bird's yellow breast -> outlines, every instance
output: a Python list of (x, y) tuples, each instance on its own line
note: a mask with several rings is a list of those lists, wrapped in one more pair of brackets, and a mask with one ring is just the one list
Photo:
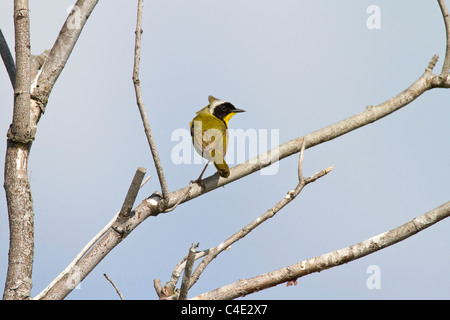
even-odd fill
[(219, 150), (224, 155), (226, 154), (228, 138), (227, 121), (230, 117), (226, 120), (222, 120), (207, 112), (204, 113), (200, 111), (190, 124), (191, 134), (196, 151), (201, 155), (207, 159), (210, 159), (210, 153), (214, 150)]

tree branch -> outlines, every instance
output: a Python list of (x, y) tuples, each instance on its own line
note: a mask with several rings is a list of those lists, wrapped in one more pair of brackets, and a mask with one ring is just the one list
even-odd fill
[[(222, 178), (216, 174), (203, 180), (207, 189), (203, 190), (195, 183), (168, 194), (168, 201), (161, 201), (161, 197), (157, 195), (152, 195), (135, 208), (136, 214), (118, 227), (126, 232), (120, 234), (111, 229), (80, 259), (73, 265), (66, 268), (67, 272), (48, 287), (45, 292), (39, 295), (39, 299), (62, 299), (71, 292), (72, 286), (67, 283), (74, 279), (69, 276), (77, 271), (79, 281), (83, 280), (90, 272), (107, 254), (141, 223), (149, 217), (158, 215), (178, 203), (184, 203), (208, 192), (242, 178), (284, 158), (288, 157), (300, 151), (303, 139), (306, 139), (306, 149), (310, 148), (333, 139), (376, 121), (404, 107), (428, 90), (435, 87), (450, 87), (450, 81), (440, 79), (440, 77), (432, 73), (432, 69), (427, 68), (423, 74), (409, 87), (394, 97), (376, 106), (368, 106), (364, 112), (358, 114), (299, 138), (294, 139), (264, 153), (253, 159), (247, 161), (230, 169), (230, 177)], [(438, 57), (434, 56), (428, 66), (432, 65)]]
[[(172, 273), (170, 281), (168, 282), (162, 287), (159, 279), (154, 279), (154, 285), (156, 292), (158, 296), (161, 300), (177, 298), (176, 294), (176, 290), (175, 288), (178, 281), (183, 271), (186, 267), (188, 256), (186, 256), (176, 265)], [(194, 261), (199, 259), (207, 255), (210, 251), (214, 249), (207, 249), (202, 251), (196, 252), (194, 257)]]
[[(36, 81), (32, 87), (34, 92), (30, 93), (31, 71), (29, 31), (29, 17), (28, 0), (16, 0), (14, 7), (14, 19), (16, 34), (16, 66), (15, 95), (13, 122), (8, 133), (8, 144), (5, 165), (5, 189), (7, 197), (10, 226), (10, 243), (8, 275), (5, 287), (4, 298), (24, 299), (30, 297), (34, 239), (33, 234), (33, 208), (31, 196), (31, 191), (27, 175), (27, 163), (32, 141), (36, 132), (38, 120), (45, 109), (49, 95), (56, 80), (64, 67), (67, 60), (88, 17), (98, 1), (90, 0), (79, 0), (66, 21), (52, 49), (44, 63)], [(43, 64), (36, 60), (38, 66)]]
[[(229, 248), (234, 243), (240, 240), (263, 223), (272, 217), (288, 204), (295, 199), (304, 187), (308, 184), (315, 181), (330, 172), (335, 166), (330, 167), (319, 172), (308, 178), (304, 178), (302, 173), (303, 169), (303, 159), (306, 142), (305, 138), (302, 142), (302, 146), (300, 152), (298, 164), (298, 174), (299, 182), (294, 190), (289, 191), (287, 195), (273, 207), (267, 211), (262, 215), (246, 226), (221, 243), (217, 247), (204, 251), (207, 255), (198, 266), (190, 278), (189, 287), (190, 288), (197, 282), (200, 276), (212, 260), (216, 258), (220, 253)], [(177, 272), (178, 277), (174, 277), (174, 272), (170, 281), (163, 288), (165, 295), (159, 295), (160, 299), (176, 299), (178, 294), (174, 289), (178, 280), (180, 272)], [(181, 262), (176, 266), (180, 266)], [(180, 296), (182, 291), (180, 288)]]
[(185, 300), (187, 297), (188, 291), (191, 286), (190, 287), (191, 274), (196, 254), (196, 250), (198, 246), (198, 242), (197, 244), (193, 244), (190, 248), (186, 259), (186, 263), (183, 276), (182, 283), (180, 289), (179, 296), (178, 300)]
[[(203, 179), (206, 188), (202, 191), (201, 187), (195, 184), (182, 202), (182, 203), (251, 174), (280, 160), (290, 156), (300, 151), (302, 139), (307, 138), (306, 149), (334, 139), (359, 128), (377, 121), (409, 104), (425, 92), (435, 87), (450, 87), (450, 81), (442, 81), (439, 76), (432, 73), (432, 69), (427, 68), (423, 74), (409, 87), (394, 97), (376, 106), (368, 105), (365, 111), (306, 135), (287, 142), (256, 157), (234, 167), (230, 171), (230, 176), (227, 178), (221, 178), (216, 174), (207, 178)], [(170, 207), (179, 201), (180, 197), (184, 196), (187, 187), (170, 193), (168, 206)], [(430, 62), (429, 66), (438, 58), (435, 55)], [(149, 212), (149, 215), (155, 215), (155, 212)]]
[[(32, 284), (31, 277), (34, 252), (34, 232), (33, 205), (31, 195), (31, 190), (27, 174), (27, 167), (30, 149), (41, 113), (43, 112), (53, 85), (62, 70), (84, 24), (97, 1), (87, 0), (78, 1), (74, 11), (69, 16), (41, 70), (39, 78), (33, 85), (33, 93), (31, 93), (31, 64), (29, 18), (28, 0), (15, 0), (14, 5), (14, 16), (16, 60), (14, 91), (14, 106), (13, 121), (7, 135), (8, 139), (5, 163), (5, 187), (8, 209), (10, 232), (10, 241), (8, 269), (3, 299), (29, 299)], [(68, 23), (73, 17), (80, 18), (79, 23), (75, 25)], [(46, 55), (42, 55), (35, 60), (38, 69), (42, 63), (38, 60)], [(5, 48), (3, 43), (2, 58)], [(9, 69), (12, 63), (9, 58)]]
[(450, 67), (450, 18), (448, 10), (446, 5), (445, 0), (438, 0), (438, 1), (443, 18), (444, 19), (446, 35), (446, 50), (445, 57), (442, 69), (441, 74), (442, 77), (446, 77), (448, 75)]
[(39, 122), (41, 114), (45, 112), (46, 107), (50, 94), (55, 83), (64, 68), (73, 49), (91, 13), (99, 0), (78, 0), (66, 20), (49, 54), (44, 63), (40, 72), (34, 89), (31, 96), (32, 100), (31, 105), (31, 130), (35, 133), (37, 129), (37, 123)]
[(119, 213), (119, 217), (122, 218), (128, 218), (132, 209), (143, 179), (145, 175), (147, 169), (140, 167), (136, 170), (136, 172), (133, 179), (128, 191), (121, 209)]
[(199, 278), (210, 262), (218, 256), (222, 252), (228, 248), (234, 243), (242, 239), (263, 223), (274, 216), (282, 209), (296, 198), (306, 185), (313, 182), (329, 173), (335, 166), (332, 166), (319, 172), (308, 178), (304, 178), (302, 174), (303, 160), (303, 156), (306, 143), (305, 138), (302, 143), (302, 148), (300, 152), (298, 168), (299, 176), (299, 182), (294, 190), (290, 190), (285, 197), (259, 217), (244, 227), (227, 239), (221, 243), (215, 248), (211, 249), (205, 258), (203, 259), (194, 272), (191, 277), (190, 288), (197, 282)]
[[(120, 210), (101, 231), (95, 235), (81, 251), (69, 265), (41, 292), (33, 300), (38, 300), (43, 299), (43, 297), (47, 296), (48, 291), (60, 282), (63, 277), (71, 273), (73, 274), (73, 269), (78, 270), (76, 265), (81, 259), (92, 247), (92, 246), (112, 228), (118, 219), (120, 214)], [(141, 183), (140, 187), (141, 189), (150, 178), (152, 176), (149, 176)]]
[(316, 257), (267, 273), (252, 278), (239, 281), (197, 296), (191, 299), (198, 300), (228, 300), (240, 297), (289, 281), (294, 281), (303, 276), (341, 265), (360, 258), (406, 239), (447, 217), (450, 216), (450, 201), (396, 228), (389, 231), (370, 238), (357, 244)]
[(154, 140), (150, 127), (147, 115), (145, 109), (141, 91), (139, 76), (140, 60), (140, 53), (142, 29), (142, 18), (143, 0), (138, 0), (137, 18), (137, 22), (135, 34), (136, 34), (135, 43), (135, 52), (133, 74), (133, 81), (135, 89), (137, 103), (140, 113), (147, 138), (151, 151), (154, 160), (155, 166), (158, 176), (161, 187), (161, 191), (164, 199), (167, 199), (169, 192), (167, 184)]

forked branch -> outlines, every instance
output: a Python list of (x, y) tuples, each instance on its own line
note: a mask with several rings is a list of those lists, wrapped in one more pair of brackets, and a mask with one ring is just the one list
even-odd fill
[[(302, 142), (306, 139), (305, 150), (336, 138), (364, 126), (372, 123), (406, 106), (425, 92), (433, 88), (450, 88), (450, 77), (442, 77), (432, 72), (438, 57), (434, 56), (421, 76), (409, 87), (394, 97), (376, 106), (368, 106), (365, 111), (306, 135), (287, 142), (246, 162), (231, 168), (228, 179), (220, 178), (216, 175), (204, 179), (206, 190), (202, 192), (201, 187), (195, 184), (170, 193), (163, 197), (157, 196), (151, 196), (134, 209), (136, 214), (129, 218), (122, 227), (127, 230), (128, 234), (134, 230), (138, 225), (151, 216), (156, 216), (175, 206), (191, 200), (201, 195), (258, 171), (282, 159), (299, 152), (302, 146)], [(66, 274), (52, 283), (39, 298), (44, 299), (63, 299), (71, 290), (72, 285), (70, 276), (75, 273), (80, 281), (85, 278), (101, 260), (118, 244), (126, 238), (110, 229), (100, 240), (91, 247), (89, 251), (74, 264), (68, 267)], [(162, 290), (159, 280), (154, 282), (158, 292)], [(140, 28), (136, 35), (140, 34)]]
[[(229, 248), (233, 244), (242, 239), (263, 223), (277, 214), (282, 209), (296, 198), (306, 185), (315, 181), (330, 172), (335, 166), (330, 167), (319, 172), (310, 177), (306, 178), (303, 175), (303, 164), (304, 152), (307, 140), (303, 139), (298, 162), (298, 175), (299, 181), (295, 189), (289, 191), (285, 197), (274, 206), (259, 217), (244, 227), (214, 248), (204, 251), (206, 254), (205, 258), (201, 261), (192, 275), (190, 280), (189, 287), (190, 288), (197, 282), (200, 276), (212, 260), (216, 258), (220, 253)], [(164, 290), (166, 294), (163, 298), (175, 299), (178, 293), (173, 289), (176, 284), (177, 278), (172, 277), (171, 281), (165, 285)], [(171, 292), (173, 296), (168, 296), (166, 295)]]
[(191, 299), (212, 300), (229, 300), (244, 296), (285, 282), (294, 281), (303, 276), (313, 273), (322, 271), (360, 258), (406, 239), (412, 236), (434, 224), (450, 216), (450, 201), (396, 228), (373, 237), (351, 246), (341, 249), (319, 256), (267, 273), (252, 278), (241, 280), (236, 282), (197, 296)]

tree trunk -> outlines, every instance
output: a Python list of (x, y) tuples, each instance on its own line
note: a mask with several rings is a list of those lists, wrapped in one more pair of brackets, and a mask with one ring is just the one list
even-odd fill
[(27, 166), (30, 144), (25, 145), (8, 140), (5, 167), (5, 185), (10, 231), (10, 244), (8, 256), (8, 268), (3, 299), (29, 299), (32, 285), (31, 277), (32, 271), (34, 251), (34, 219), (33, 206), (30, 186), (27, 175)]
[(8, 257), (8, 268), (3, 299), (30, 299), (32, 283), (31, 279), (34, 253), (34, 216), (30, 185), (27, 174), (27, 168), (29, 153), (33, 139), (30, 128), (30, 104), (31, 64), (30, 41), (30, 25), (28, 0), (15, 0), (14, 6), (15, 43), (16, 61), (16, 73), (14, 93), (14, 107), (13, 120), (7, 135), (8, 139), (5, 163), (5, 178), (4, 186), (6, 194), (10, 231), (10, 245)]

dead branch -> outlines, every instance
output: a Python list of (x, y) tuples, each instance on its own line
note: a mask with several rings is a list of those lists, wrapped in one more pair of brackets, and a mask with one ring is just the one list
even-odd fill
[(450, 216), (450, 201), (396, 228), (373, 237), (351, 246), (341, 249), (316, 257), (267, 273), (248, 279), (240, 280), (236, 282), (197, 296), (191, 299), (198, 300), (229, 300), (244, 296), (285, 282), (294, 281), (303, 276), (341, 265), (360, 258), (404, 240), (438, 222)]
[(164, 199), (167, 199), (169, 193), (167, 184), (154, 140), (149, 123), (142, 96), (139, 77), (140, 59), (141, 36), (143, 32), (142, 27), (142, 18), (143, 0), (138, 0), (137, 18), (137, 22), (135, 34), (136, 34), (135, 43), (135, 50), (133, 74), (133, 81), (135, 89), (137, 104), (139, 109), (143, 124), (145, 132), (151, 151), (154, 160), (155, 166), (158, 176), (161, 187), (161, 191)]
[[(14, 5), (14, 14), (16, 61), (14, 88), (14, 106), (13, 121), (8, 134), (8, 143), (5, 162), (5, 187), (10, 225), (10, 245), (7, 277), (3, 299), (29, 299), (32, 283), (31, 278), (34, 250), (34, 216), (30, 185), (28, 179), (27, 168), (30, 149), (41, 113), (44, 109), (54, 83), (62, 70), (84, 24), (89, 14), (84, 17), (83, 22), (75, 32), (68, 32), (67, 21), (46, 61), (38, 73), (39, 79), (31, 88), (31, 64), (29, 18), (28, 0), (15, 0)], [(81, 0), (76, 3), (85, 9), (80, 11), (90, 13), (98, 1)], [(41, 61), (37, 61), (37, 69), (42, 65)], [(46, 56), (42, 54), (38, 59)]]
[[(133, 231), (138, 225), (151, 216), (156, 216), (178, 203), (184, 203), (208, 192), (258, 171), (267, 166), (300, 151), (303, 139), (307, 139), (305, 149), (321, 144), (381, 119), (407, 105), (425, 92), (435, 87), (450, 87), (450, 81), (441, 81), (438, 75), (432, 74), (432, 69), (427, 68), (423, 74), (409, 87), (394, 97), (376, 106), (370, 106), (363, 112), (299, 138), (294, 139), (264, 153), (253, 159), (247, 161), (230, 169), (230, 176), (226, 179), (214, 175), (204, 179), (206, 189), (202, 191), (200, 186), (192, 184), (170, 193), (166, 202), (161, 201), (161, 197), (156, 195), (146, 199), (139, 205), (135, 209), (136, 214), (119, 227), (123, 230), (127, 230), (127, 234)], [(126, 238), (113, 231), (109, 230), (77, 263), (69, 268), (69, 275), (74, 269), (81, 270), (80, 281), (118, 244)], [(42, 299), (63, 299), (73, 288), (65, 283), (70, 276), (66, 275), (48, 287), (47, 293), (38, 295)], [(432, 61), (436, 61), (437, 57), (433, 57)]]
[[(214, 248), (204, 251), (206, 256), (200, 263), (192, 275), (189, 285), (189, 289), (197, 282), (200, 276), (212, 260), (216, 258), (220, 253), (227, 249), (236, 242), (242, 239), (252, 231), (262, 224), (264, 222), (271, 218), (289, 203), (294, 200), (305, 186), (310, 183), (315, 181), (330, 172), (335, 166), (330, 167), (319, 172), (308, 178), (304, 178), (302, 173), (303, 171), (303, 158), (306, 142), (306, 140), (303, 140), (298, 163), (298, 168), (299, 182), (294, 190), (290, 190), (285, 197), (274, 206), (252, 222), (244, 227)], [(171, 281), (165, 285), (166, 291), (171, 292), (171, 295), (163, 298), (175, 299), (177, 297), (177, 293), (174, 289), (179, 278), (172, 276)], [(181, 262), (177, 265), (177, 266), (181, 266)]]
[[(134, 209), (136, 214), (125, 222), (120, 227), (129, 234), (141, 223), (150, 216), (156, 216), (168, 209), (180, 204), (253, 173), (282, 159), (290, 156), (300, 151), (302, 140), (307, 138), (306, 149), (331, 140), (364, 126), (379, 120), (409, 104), (425, 92), (433, 88), (450, 88), (450, 77), (441, 77), (431, 72), (437, 60), (437, 55), (435, 55), (422, 75), (409, 87), (394, 97), (376, 106), (368, 106), (365, 111), (299, 138), (294, 139), (239, 165), (232, 168), (228, 179), (220, 178), (216, 175), (204, 179), (206, 190), (202, 192), (201, 188), (196, 185), (191, 185), (168, 194), (168, 196), (163, 198), (159, 196), (151, 196)], [(40, 299), (62, 299), (72, 290), (72, 286), (67, 285), (68, 279), (73, 272), (77, 271), (79, 281), (83, 280), (90, 272), (117, 244), (121, 242), (125, 237), (110, 229), (76, 264), (67, 268), (68, 273), (50, 285), (44, 294), (40, 295)]]
[(78, 0), (74, 6), (71, 12), (68, 16), (50, 52), (37, 76), (37, 80), (31, 95), (31, 109), (30, 124), (33, 136), (37, 129), (37, 125), (41, 116), (45, 111), (48, 100), (53, 87), (66, 64), (71, 53), (91, 13), (99, 0)]
[(123, 203), (122, 207), (119, 213), (119, 217), (122, 218), (127, 218), (129, 217), (136, 198), (144, 177), (146, 172), (145, 168), (141, 167), (137, 169), (133, 179)]
[(185, 300), (187, 297), (188, 291), (190, 287), (191, 274), (196, 254), (196, 250), (198, 246), (198, 244), (199, 243), (191, 245), (191, 246), (186, 259), (186, 263), (183, 276), (182, 283), (180, 288), (178, 300)]
[(274, 216), (282, 209), (296, 198), (306, 185), (317, 180), (331, 171), (335, 166), (330, 167), (319, 172), (308, 178), (304, 178), (302, 174), (303, 160), (303, 156), (306, 143), (306, 140), (303, 140), (299, 158), (298, 170), (299, 174), (299, 182), (293, 190), (288, 191), (287, 195), (270, 209), (227, 239), (214, 248), (209, 250), (208, 254), (206, 256), (200, 263), (192, 275), (190, 285), (190, 289), (197, 281), (210, 262), (218, 256), (222, 252), (231, 246), (231, 245), (247, 236), (250, 232), (254, 230), (263, 223)]
[[(173, 299), (178, 296), (174, 296), (176, 292), (176, 285), (183, 271), (186, 267), (188, 256), (186, 256), (176, 265), (172, 273), (170, 281), (165, 284), (164, 287), (161, 287), (161, 283), (159, 279), (154, 279), (154, 286), (157, 294), (160, 299), (169, 299), (167, 298)], [(194, 261), (199, 259), (207, 255), (213, 248), (208, 249), (201, 251), (196, 251), (194, 258)]]
[(114, 282), (105, 274), (102, 275), (109, 281), (116, 291), (119, 296), (121, 300), (125, 300), (124, 299), (120, 291)]
[[(120, 214), (120, 210), (101, 231), (95, 235), (81, 251), (69, 265), (41, 292), (33, 300), (38, 300), (45, 296), (49, 290), (65, 276), (67, 276), (71, 270), (76, 269), (75, 266), (78, 262), (92, 247), (92, 246), (112, 228), (114, 228), (114, 225), (118, 219)], [(152, 176), (148, 176), (140, 185), (141, 189), (150, 178)]]

